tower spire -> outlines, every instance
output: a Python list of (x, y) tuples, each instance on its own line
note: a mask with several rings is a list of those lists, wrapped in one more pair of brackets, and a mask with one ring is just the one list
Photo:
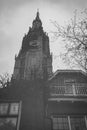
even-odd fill
[(35, 19), (33, 21), (32, 25), (32, 29), (38, 28), (42, 27), (42, 23), (39, 16), (39, 9), (37, 9), (37, 11)]
[(39, 9), (37, 9), (36, 19), (39, 20), (40, 19), (39, 16)]
[(37, 12), (39, 12), (39, 8), (37, 8)]

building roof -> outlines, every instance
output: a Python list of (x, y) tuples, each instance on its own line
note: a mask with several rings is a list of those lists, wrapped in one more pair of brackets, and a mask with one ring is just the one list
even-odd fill
[(86, 72), (85, 72), (81, 70), (77, 70), (67, 69), (61, 70), (62, 69), (58, 70), (54, 73), (53, 74), (48, 80), (50, 81), (51, 80), (58, 74), (61, 73), (80, 73), (84, 75), (85, 76), (87, 76)]

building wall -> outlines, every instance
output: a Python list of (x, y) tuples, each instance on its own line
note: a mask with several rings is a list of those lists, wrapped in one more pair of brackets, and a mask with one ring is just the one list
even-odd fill
[[(36, 75), (36, 77), (37, 79), (42, 78), (43, 80), (43, 70), (42, 65), (43, 61), (42, 46), (42, 41), (40, 37), (38, 40), (38, 45), (39, 43), (38, 48), (39, 49), (32, 49), (26, 53), (25, 63), (24, 78), (25, 79), (32, 79), (30, 78), (34, 79)], [(34, 77), (32, 77), (33, 74)]]
[(18, 82), (17, 81), (13, 83), (12, 84), (9, 88), (5, 88), (0, 90), (0, 100), (3, 101), (8, 101), (6, 102), (12, 101), (10, 102), (15, 101), (20, 101), (22, 102), (21, 111), (20, 126), (19, 130), (26, 130), (24, 129), (29, 130), (29, 129), (32, 130), (44, 130), (44, 108), (45, 110), (44, 105), (44, 83), (41, 82), (43, 81), (35, 81), (34, 83), (32, 82), (28, 82), (27, 80), (27, 82), (20, 80), (22, 81)]
[[(57, 130), (59, 126), (60, 128), (60, 130), (62, 130), (62, 126), (64, 127), (63, 129), (66, 130), (65, 126), (63, 126), (64, 124), (61, 125), (58, 121), (63, 121), (64, 118), (68, 119), (67, 120), (67, 128), (70, 122), (70, 127), (66, 129), (72, 130), (78, 130), (82, 129), (86, 130), (87, 129), (86, 125), (87, 119), (87, 76), (83, 74), (84, 73), (77, 71), (79, 72), (73, 72), (69, 70), (69, 72), (62, 72), (60, 69), (60, 73), (58, 73), (50, 80), (49, 81), (49, 85), (48, 90), (47, 90), (49, 94), (48, 93), (48, 98), (46, 104), (46, 116), (47, 124), (46, 122), (47, 128), (48, 129)], [(76, 87), (74, 91), (73, 92), (75, 93), (70, 93), (71, 90), (68, 88), (72, 87), (72, 91), (74, 89), (73, 86), (74, 85)], [(83, 120), (84, 120), (84, 127), (80, 126), (82, 122), (80, 121)], [(80, 93), (76, 93), (75, 90), (76, 92), (78, 87), (79, 92)], [(74, 124), (72, 126), (72, 119), (74, 120)], [(78, 118), (79, 122), (78, 124), (76, 120)], [(82, 89), (85, 88), (84, 90)], [(77, 84), (78, 86), (76, 86)], [(62, 123), (64, 122), (60, 122)]]

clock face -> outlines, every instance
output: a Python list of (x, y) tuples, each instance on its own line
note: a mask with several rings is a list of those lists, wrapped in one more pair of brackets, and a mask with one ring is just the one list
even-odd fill
[(38, 47), (39, 46), (39, 42), (37, 40), (33, 40), (35, 41), (31, 41), (30, 44), (29, 42), (30, 46), (34, 47)]

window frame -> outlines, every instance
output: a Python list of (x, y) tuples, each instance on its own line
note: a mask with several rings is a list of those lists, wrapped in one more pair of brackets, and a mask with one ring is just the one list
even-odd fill
[[(15, 128), (15, 130), (19, 130), (20, 121), (21, 117), (21, 113), (22, 101), (14, 101), (10, 100), (12, 101), (8, 100), (10, 101), (0, 101), (0, 104), (8, 104), (8, 108), (7, 113), (4, 113), (0, 114), (0, 118), (1, 120), (4, 119), (8, 120), (15, 119), (16, 121), (16, 125), (14, 126)], [(18, 113), (10, 113), (12, 103), (13, 104), (14, 104), (17, 103), (18, 105)]]

